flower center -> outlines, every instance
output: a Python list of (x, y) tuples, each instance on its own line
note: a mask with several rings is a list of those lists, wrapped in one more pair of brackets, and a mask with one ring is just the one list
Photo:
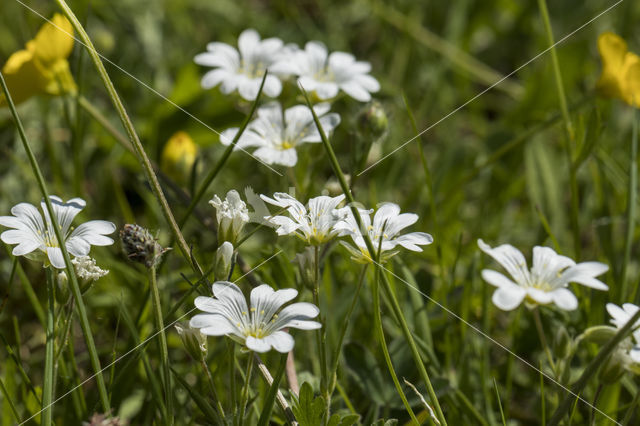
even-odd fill
[(265, 67), (266, 69), (266, 64), (260, 60), (256, 62), (250, 61), (244, 60), (246, 59), (241, 59), (240, 64), (239, 73), (244, 74), (248, 77), (252, 79), (260, 78), (264, 75)]

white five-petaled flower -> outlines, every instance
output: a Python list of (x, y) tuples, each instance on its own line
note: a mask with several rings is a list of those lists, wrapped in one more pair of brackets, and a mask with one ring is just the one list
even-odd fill
[[(640, 372), (640, 328), (636, 328), (632, 333), (632, 338), (630, 337), (621, 342), (621, 346), (624, 352), (624, 359), (625, 367), (635, 371)], [(606, 308), (608, 312), (612, 317), (611, 322), (618, 329), (623, 327), (640, 308), (634, 304), (628, 303), (623, 304), (621, 307), (611, 303), (607, 303)], [(640, 327), (640, 319), (634, 325), (634, 327)]]
[[(204, 89), (212, 88), (220, 84), (221, 93), (228, 94), (237, 89), (241, 97), (247, 100), (255, 100), (265, 72), (272, 65), (281, 60), (288, 50), (283, 47), (283, 42), (276, 38), (269, 38), (261, 40), (259, 34), (254, 29), (247, 29), (241, 33), (238, 39), (238, 49), (221, 42), (212, 42), (207, 45), (207, 52), (196, 55), (194, 59), (197, 64), (215, 68), (203, 76), (201, 84)], [(282, 89), (282, 83), (276, 75), (269, 73), (264, 84), (263, 93), (270, 97), (275, 97), (279, 95)]]
[[(314, 143), (321, 142), (321, 137), (308, 107), (301, 105), (294, 106), (285, 110), (283, 114), (281, 105), (277, 102), (272, 102), (259, 108), (257, 112), (257, 118), (251, 122), (236, 144), (236, 149), (244, 149), (250, 147), (258, 147), (252, 154), (266, 164), (276, 164), (291, 167), (297, 163), (296, 147), (305, 143)], [(326, 104), (318, 104), (313, 107), (319, 119), (324, 131), (328, 134), (340, 123), (340, 116), (336, 113), (328, 113), (330, 106)], [(221, 135), (220, 140), (225, 145), (231, 144), (239, 129), (233, 128), (224, 131)]]
[(479, 239), (478, 244), (481, 250), (493, 258), (504, 267), (511, 276), (513, 280), (498, 272), (484, 269), (481, 274), (485, 281), (497, 288), (492, 297), (493, 303), (502, 310), (513, 310), (523, 301), (531, 305), (543, 305), (552, 303), (564, 310), (573, 310), (577, 308), (578, 302), (574, 294), (567, 288), (569, 283), (573, 282), (599, 290), (608, 290), (608, 286), (594, 277), (604, 273), (609, 269), (607, 265), (599, 262), (585, 262), (577, 264), (571, 259), (565, 256), (559, 255), (552, 249), (547, 247), (535, 246), (533, 250), (533, 264), (530, 272), (527, 267), (527, 263), (522, 253), (514, 247), (508, 244), (492, 248)]
[[(40, 204), (44, 215), (44, 219), (36, 207), (28, 203), (19, 203), (11, 209), (12, 216), (0, 216), (0, 225), (13, 229), (3, 232), (0, 237), (6, 244), (17, 244), (12, 253), (16, 256), (24, 256), (37, 260), (48, 261), (54, 267), (59, 269), (66, 268), (63, 255), (44, 201)], [(58, 196), (50, 196), (56, 221), (60, 228), (66, 249), (73, 256), (80, 257), (88, 255), (91, 245), (100, 246), (112, 245), (113, 240), (105, 235), (113, 233), (117, 227), (111, 222), (100, 220), (87, 221), (73, 230), (71, 225), (74, 218), (86, 205), (85, 200), (78, 198), (74, 198), (64, 203)]]
[[(432, 235), (422, 232), (414, 232), (402, 235), (398, 235), (403, 229), (415, 223), (418, 219), (418, 215), (411, 213), (400, 214), (400, 207), (394, 203), (387, 202), (381, 204), (375, 214), (372, 224), (370, 216), (372, 210), (358, 209), (362, 223), (376, 251), (380, 250), (380, 261), (384, 262), (397, 253), (396, 247), (401, 246), (409, 250), (419, 252), (423, 251), (420, 245), (427, 245), (433, 243)], [(341, 236), (350, 235), (355, 243), (355, 248), (347, 243), (341, 242), (351, 253), (354, 260), (361, 263), (371, 263), (376, 256), (370, 256), (365, 240), (349, 207), (340, 208), (340, 213), (345, 214), (346, 218), (335, 225), (335, 229), (340, 232)]]
[(324, 100), (335, 98), (340, 90), (358, 101), (367, 102), (371, 100), (371, 94), (380, 90), (380, 85), (374, 77), (370, 76), (371, 66), (368, 62), (357, 61), (353, 55), (343, 52), (334, 52), (329, 55), (325, 45), (316, 41), (312, 41), (305, 44), (305, 49), (292, 52), (289, 58), (274, 65), (273, 70), (280, 73), (297, 75), (299, 82), (306, 91), (315, 93), (319, 99)]
[(240, 197), (236, 190), (229, 190), (224, 200), (221, 200), (216, 194), (209, 202), (216, 210), (216, 217), (218, 224), (218, 235), (219, 245), (228, 240), (234, 246), (245, 224), (249, 222), (249, 213), (245, 202)]
[(198, 296), (195, 300), (195, 306), (206, 313), (195, 315), (190, 321), (190, 326), (201, 330), (204, 335), (219, 336), (226, 335), (244, 344), (249, 349), (256, 352), (267, 352), (272, 348), (282, 353), (290, 352), (294, 346), (294, 339), (283, 328), (296, 328), (306, 330), (318, 329), (322, 324), (311, 320), (319, 314), (319, 309), (311, 303), (299, 302), (282, 307), (288, 302), (295, 298), (298, 293), (296, 289), (283, 289), (275, 291), (266, 283), (253, 288), (250, 297), (250, 308), (247, 304), (245, 297), (239, 287), (229, 281), (218, 281), (212, 285), (213, 297)]
[(333, 226), (344, 217), (336, 208), (345, 198), (344, 194), (335, 197), (323, 196), (312, 198), (308, 201), (308, 209), (293, 197), (285, 193), (275, 193), (273, 199), (261, 194), (261, 198), (268, 203), (286, 209), (291, 217), (281, 216), (264, 216), (266, 220), (277, 227), (276, 231), (278, 235), (288, 235), (293, 234), (312, 245), (324, 244), (337, 235), (339, 231)]

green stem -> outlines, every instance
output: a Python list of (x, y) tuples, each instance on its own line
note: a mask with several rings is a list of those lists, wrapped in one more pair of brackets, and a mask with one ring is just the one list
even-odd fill
[[(265, 399), (265, 403), (258, 421), (258, 426), (266, 426), (269, 422), (273, 406), (279, 389), (278, 388), (284, 374), (287, 361), (288, 354), (285, 353), (280, 356), (280, 361), (274, 378), (272, 379), (268, 393)], [(259, 371), (262, 371), (261, 367)]]
[(233, 151), (239, 139), (244, 132), (255, 112), (257, 108), (268, 73), (268, 69), (263, 76), (259, 90), (255, 100), (252, 105), (251, 109), (232, 141), (223, 153), (221, 157), (206, 177), (188, 206), (185, 214), (180, 223), (180, 228), (183, 227), (198, 203), (202, 198), (212, 182), (223, 167)]
[(237, 415), (237, 402), (236, 398), (237, 394), (236, 385), (236, 380), (235, 367), (236, 359), (235, 344), (232, 340), (228, 340), (229, 354), (229, 374), (230, 400), (234, 419)]
[(218, 397), (210, 370), (208, 365), (204, 357), (200, 360), (202, 368), (205, 372), (210, 389), (211, 392), (216, 404), (216, 408), (221, 419), (225, 419), (225, 414), (220, 400)]
[(397, 391), (407, 411), (415, 425), (419, 425), (420, 423), (417, 419), (408, 401), (395, 372), (385, 339), (384, 332), (382, 324), (380, 303), (379, 286), (380, 277), (381, 273), (380, 269), (376, 269), (376, 278), (372, 284), (373, 312), (374, 310), (374, 327), (378, 336), (388, 370), (391, 376)]
[[(276, 389), (276, 398), (284, 414), (288, 424), (292, 425), (296, 425), (298, 424), (292, 410), (284, 396), (279, 389)], [(269, 386), (273, 386), (275, 382), (269, 371), (258, 355), (257, 353), (253, 353), (255, 358), (259, 369), (263, 377)], [(287, 358), (286, 353), (284, 356), (286, 361)], [(281, 377), (277, 380), (280, 381)]]
[[(65, 264), (67, 275), (77, 307), (81, 326), (95, 376), (102, 406), (104, 412), (110, 412), (110, 405), (104, 381), (96, 347), (95, 345), (81, 291), (76, 277), (74, 268), (65, 244), (60, 244), (60, 249), (62, 253)], [(3, 76), (0, 71), (0, 82), (19, 134), (42, 195), (48, 212), (57, 241), (66, 241), (63, 237), (61, 229), (58, 225), (57, 220), (47, 189), (45, 181), (37, 161), (29, 143), (12, 98), (10, 94)]]
[(90, 56), (100, 76), (114, 106), (117, 111), (138, 159), (142, 166), (153, 193), (160, 206), (162, 213), (170, 228), (183, 256), (189, 263), (196, 273), (202, 276), (202, 270), (193, 256), (175, 220), (149, 159), (121, 100), (105, 68), (103, 63), (90, 38), (77, 18), (64, 0), (55, 0), (73, 26)]
[[(638, 184), (637, 182), (638, 168), (637, 164), (638, 146), (638, 115), (636, 110), (634, 110), (630, 159), (628, 197), (626, 225), (627, 225), (625, 240), (625, 248), (621, 274), (620, 279), (622, 284), (619, 296), (619, 302), (621, 303), (627, 300), (626, 298), (629, 282), (629, 278), (627, 273), (630, 260), (636, 219), (636, 209)], [(635, 299), (636, 286), (633, 296), (631, 300)]]
[(601, 349), (596, 356), (587, 366), (582, 374), (572, 387), (569, 393), (560, 404), (549, 421), (548, 426), (555, 426), (561, 421), (571, 408), (573, 402), (579, 397), (590, 380), (597, 372), (603, 363), (623, 339), (629, 335), (631, 330), (640, 318), (640, 309), (627, 322)]
[[(447, 425), (438, 400), (411, 333), (409, 329), (399, 304), (384, 274), (381, 274), (385, 291), (388, 293), (394, 313), (399, 320), (405, 338), (409, 344), (411, 352), (422, 379), (425, 383), (427, 387), (431, 401), (435, 409), (438, 419), (443, 426)], [(355, 200), (350, 190), (333, 149), (312, 106), (307, 93), (302, 89), (307, 104), (311, 112), (335, 174), (339, 182), (349, 204), (353, 216), (357, 223), (359, 229), (363, 229), (362, 219), (355, 205)], [(367, 231), (362, 234), (369, 253), (372, 259), (374, 258), (373, 254), (376, 252)], [(382, 269), (382, 265), (376, 262), (376, 268)]]
[(254, 357), (252, 353), (248, 354), (247, 368), (245, 378), (245, 382), (242, 390), (240, 403), (239, 412), (237, 419), (237, 425), (244, 425), (245, 409), (248, 401), (250, 380), (251, 378), (254, 360)]
[(564, 123), (566, 138), (563, 144), (569, 167), (569, 173), (571, 197), (571, 225), (573, 233), (575, 256), (579, 258), (581, 250), (580, 233), (578, 218), (579, 201), (577, 189), (576, 170), (573, 166), (572, 155), (572, 148), (574, 137), (574, 131), (570, 116), (558, 58), (546, 0), (538, 0), (538, 4), (544, 25), (548, 43), (550, 47), (550, 51), (555, 82), (560, 104), (561, 113)]
[(158, 287), (157, 282), (156, 269), (153, 265), (149, 270), (149, 278), (154, 315), (156, 324), (159, 334), (159, 342), (158, 340), (160, 355), (164, 377), (164, 388), (168, 419), (167, 424), (173, 424), (174, 420), (173, 400), (173, 396), (171, 384), (171, 375), (169, 365), (168, 351), (164, 324)]
[[(328, 386), (326, 350), (325, 331), (325, 326), (322, 316), (319, 320), (323, 326), (316, 330), (316, 339), (320, 357), (320, 372), (321, 380), (320, 385), (322, 394), (325, 399), (325, 419), (328, 420), (330, 413), (330, 398)], [(315, 245), (314, 248), (314, 279), (313, 296), (314, 304), (320, 309), (319, 291), (320, 273), (320, 265), (319, 246)]]
[(20, 415), (19, 414), (14, 403), (9, 394), (7, 389), (6, 388), (1, 378), (0, 381), (0, 392), (3, 396), (5, 400), (8, 404), (13, 415), (17, 423), (21, 423)]
[(545, 336), (544, 331), (541, 320), (538, 306), (533, 311), (533, 315), (536, 328), (543, 349), (546, 354), (548, 361), (555, 375), (556, 373), (556, 369), (552, 354), (548, 345), (547, 340)]
[(52, 266), (46, 269), (47, 297), (48, 301), (46, 319), (46, 337), (45, 364), (42, 397), (42, 426), (51, 426), (53, 409), (52, 405), (54, 388), (55, 334), (54, 325), (55, 305), (54, 280)]
[(356, 290), (349, 308), (346, 314), (336, 348), (334, 354), (330, 377), (331, 383), (329, 393), (330, 397), (334, 390), (337, 380), (337, 371), (339, 363), (342, 346), (350, 321), (351, 316), (359, 298), (359, 296), (364, 280), (368, 266), (369, 265), (364, 265), (361, 272)]

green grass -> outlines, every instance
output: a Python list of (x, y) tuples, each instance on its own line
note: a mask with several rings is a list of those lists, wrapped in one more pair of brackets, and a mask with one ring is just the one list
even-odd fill
[[(92, 255), (109, 273), (81, 295), (87, 323), (78, 312), (79, 293), (73, 288), (55, 288), (54, 348), (45, 345), (49, 321), (46, 272), (38, 262), (0, 252), (0, 426), (15, 424), (40, 413), (46, 375), (53, 374), (53, 424), (79, 424), (108, 407), (132, 424), (218, 424), (222, 406), (227, 422), (251, 424), (283, 424), (294, 415), (302, 425), (349, 424), (357, 413), (363, 425), (397, 418), (401, 425), (411, 421), (408, 405), (418, 421), (428, 424), (441, 413), (448, 424), (539, 424), (542, 419), (584, 425), (594, 414), (596, 424), (614, 424), (567, 390), (592, 403), (597, 395), (597, 408), (618, 422), (635, 425), (640, 383), (632, 371), (624, 371), (620, 381), (601, 387), (602, 346), (582, 341), (565, 352), (556, 345), (557, 330), (563, 327), (572, 342), (587, 328), (609, 322), (605, 303), (639, 302), (637, 193), (637, 112), (621, 101), (599, 98), (594, 90), (601, 68), (596, 39), (604, 31), (618, 32), (635, 52), (640, 52), (640, 4), (626, 0), (554, 48), (557, 64), (549, 51), (441, 122), (450, 113), (614, 3), (600, 0), (548, 2), (549, 29), (539, 10), (540, 2), (457, 0), (450, 2), (382, 1), (322, 2), (170, 0), (150, 4), (134, 1), (81, 0), (68, 2), (99, 53), (185, 110), (188, 115), (106, 61), (104, 67), (115, 89), (108, 91), (88, 52), (77, 42), (69, 61), (81, 97), (34, 97), (16, 108), (49, 194), (87, 199), (87, 207), (74, 223), (103, 218), (121, 226), (132, 221), (151, 230), (162, 246), (173, 246), (157, 269), (158, 302), (152, 303), (145, 267), (128, 261), (118, 245), (92, 248)], [(209, 337), (205, 368), (188, 354), (172, 324), (193, 317), (193, 298), (209, 294), (217, 239), (211, 196), (251, 187), (256, 194), (294, 191), (302, 202), (327, 190), (334, 196), (343, 191), (335, 184), (340, 173), (349, 175), (354, 199), (368, 207), (390, 200), (420, 218), (408, 231), (429, 232), (436, 240), (421, 253), (404, 250), (381, 268), (356, 265), (339, 243), (320, 248), (321, 269), (314, 278), (323, 325), (321, 333), (294, 330), (294, 366), (302, 393), (294, 399), (280, 353), (261, 354), (260, 362), (225, 337)], [(238, 34), (247, 28), (300, 45), (313, 39), (369, 62), (383, 89), (375, 95), (388, 117), (387, 133), (372, 144), (368, 162), (361, 162), (362, 152), (372, 143), (357, 129), (364, 105), (344, 95), (331, 105), (342, 121), (328, 141), (334, 156), (320, 143), (300, 146), (295, 168), (274, 167), (278, 175), (244, 153), (227, 151), (215, 132), (242, 125), (254, 105), (214, 89), (204, 91), (199, 84), (205, 69), (192, 61), (213, 40), (235, 45)], [(479, 237), (492, 246), (510, 242), (530, 259), (531, 247), (542, 244), (578, 261), (600, 261), (611, 267), (601, 279), (611, 287), (607, 293), (573, 285), (580, 306), (569, 313), (550, 306), (539, 308), (539, 318), (523, 306), (503, 313), (490, 302), (493, 289), (479, 276), (482, 268), (501, 269), (475, 243)], [(301, 273), (293, 257), (304, 250), (304, 243), (250, 223), (231, 278), (247, 293), (258, 283), (299, 290), (297, 301), (314, 302), (313, 285)], [(38, 204), (43, 194), (8, 107), (0, 109), (0, 216), (22, 201)], [(180, 129), (189, 133), (200, 149), (193, 181), (182, 187), (153, 169), (168, 138)], [(0, 64), (31, 39), (44, 21), (15, 0), (5, 0), (0, 17)], [(306, 103), (298, 87), (288, 82), (281, 97), (290, 105)], [(60, 11), (54, 3), (37, 0), (27, 4), (47, 18)], [(168, 366), (157, 348), (156, 323), (165, 324)], [(93, 378), (73, 392), (68, 392), (95, 372), (99, 360), (106, 393)], [(263, 375), (262, 362), (279, 385), (280, 394)], [(550, 350), (548, 355), (538, 338), (537, 320)], [(95, 355), (87, 345), (82, 329), (95, 340)], [(426, 132), (389, 157), (383, 157), (428, 128)], [(402, 380), (414, 384), (422, 398)], [(117, 95), (123, 106), (112, 106)]]

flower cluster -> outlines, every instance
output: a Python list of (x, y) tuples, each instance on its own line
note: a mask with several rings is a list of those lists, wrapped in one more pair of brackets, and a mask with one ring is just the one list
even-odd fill
[[(282, 91), (283, 83), (294, 77), (303, 89), (322, 102), (314, 106), (314, 111), (318, 116), (325, 132), (330, 133), (340, 122), (340, 115), (330, 112), (330, 101), (336, 98), (341, 91), (358, 101), (367, 102), (371, 100), (371, 94), (381, 89), (378, 81), (370, 75), (371, 66), (368, 62), (357, 61), (353, 55), (343, 52), (330, 53), (322, 43), (316, 41), (308, 42), (303, 50), (294, 45), (286, 44), (276, 38), (261, 39), (255, 30), (249, 29), (242, 32), (238, 39), (238, 49), (223, 43), (215, 42), (209, 44), (205, 53), (198, 54), (195, 58), (196, 63), (214, 68), (203, 76), (201, 83), (203, 88), (208, 89), (219, 85), (221, 93), (228, 94), (237, 91), (243, 99), (251, 101), (256, 99), (264, 75), (268, 72), (262, 92), (269, 97), (278, 97)], [(235, 149), (256, 148), (253, 155), (264, 163), (293, 167), (298, 161), (296, 149), (300, 144), (321, 142), (321, 138), (308, 107), (304, 105), (296, 105), (285, 109), (279, 102), (275, 101), (258, 108), (256, 119), (251, 122), (236, 142)], [(221, 133), (220, 142), (225, 145), (231, 144), (238, 134), (239, 128), (230, 128)]]
[(366, 102), (371, 99), (370, 93), (377, 92), (380, 88), (378, 81), (370, 75), (371, 66), (368, 62), (357, 61), (353, 55), (343, 52), (328, 53), (326, 46), (316, 41), (308, 42), (303, 50), (292, 44), (285, 45), (280, 39), (274, 38), (261, 39), (259, 34), (253, 29), (247, 29), (239, 35), (237, 49), (225, 43), (215, 42), (207, 44), (207, 52), (199, 54), (194, 58), (197, 64), (214, 68), (203, 76), (201, 83), (203, 88), (208, 89), (219, 85), (222, 93), (229, 94), (237, 90), (241, 97), (247, 100), (254, 100), (257, 96), (260, 84), (266, 71), (273, 73), (267, 76), (263, 91), (268, 97), (277, 97), (282, 92), (282, 82), (293, 76), (297, 77), (299, 82), (307, 91), (312, 92), (322, 101), (335, 98), (340, 90), (358, 101)]

